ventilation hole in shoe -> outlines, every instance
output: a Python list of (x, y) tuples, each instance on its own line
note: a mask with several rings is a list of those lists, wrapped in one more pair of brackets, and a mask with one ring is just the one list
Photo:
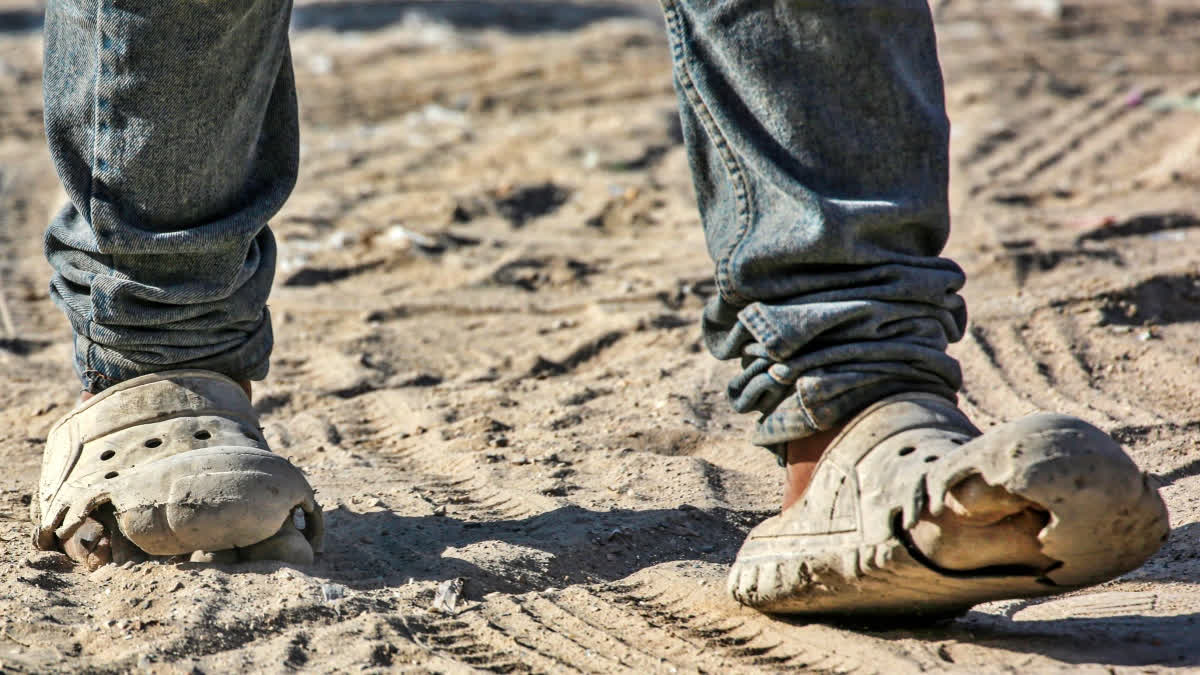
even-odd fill
[(100, 460), (105, 461), (111, 459), (116, 455), (115, 451), (111, 450), (105, 450), (100, 456)]
[(198, 440), (207, 440), (211, 438), (211, 433), (206, 430), (201, 430), (194, 433), (193, 437)]
[(935, 455), (932, 455), (925, 457), (924, 460), (927, 463), (931, 463), (936, 461), (940, 458), (939, 457)]
[(161, 446), (163, 442), (162, 440), (157, 438), (153, 438), (145, 441), (144, 446), (148, 448), (155, 448)]
[(103, 477), (106, 479), (111, 479), (115, 478), (119, 476), (119, 473), (115, 471), (111, 471), (113, 472), (109, 472)]
[(916, 448), (912, 446), (907, 446), (899, 449), (899, 456), (906, 456), (914, 452)]

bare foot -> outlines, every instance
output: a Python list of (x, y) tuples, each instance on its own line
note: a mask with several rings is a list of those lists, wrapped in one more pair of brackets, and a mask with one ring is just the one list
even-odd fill
[(840, 432), (839, 428), (823, 431), (807, 437), (789, 442), (787, 447), (786, 470), (782, 509), (786, 510), (803, 496), (813, 476), (817, 463), (829, 445)]
[[(1038, 534), (1047, 524), (1049, 516), (1046, 510), (999, 487), (989, 485), (978, 475), (968, 477), (954, 486), (945, 497), (945, 509), (934, 517), (928, 508), (915, 526), (909, 532), (913, 542), (932, 562), (945, 569), (964, 571), (998, 565), (1020, 565), (1043, 570), (1053, 564), (1053, 560), (1042, 554)], [(812, 478), (817, 462), (842, 428), (838, 428), (790, 442), (787, 447), (786, 474), (782, 509), (785, 510), (802, 497)]]
[(1056, 561), (1042, 554), (1038, 534), (1049, 523), (1049, 513), (1038, 505), (1008, 492), (1001, 487), (988, 485), (979, 475), (973, 475), (956, 484), (944, 499), (946, 508), (937, 516), (932, 515), (927, 507), (922, 517), (909, 532), (913, 543), (931, 560), (944, 569), (963, 571), (995, 565), (1017, 565), (1042, 570), (1048, 569)]

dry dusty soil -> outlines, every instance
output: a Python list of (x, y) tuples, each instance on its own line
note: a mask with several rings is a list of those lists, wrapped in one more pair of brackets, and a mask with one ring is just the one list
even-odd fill
[[(942, 1), (937, 8), (953, 135), (953, 236), (948, 250), (969, 273), (970, 334), (952, 349), (966, 371), (962, 404), (982, 427), (1045, 408), (1081, 416), (1114, 434), (1158, 481), (1173, 513), (1171, 539), (1146, 567), (1098, 588), (1055, 599), (987, 604), (946, 626), (857, 629), (788, 622), (741, 609), (724, 595), (723, 575), (745, 532), (777, 505), (780, 475), (770, 456), (746, 442), (751, 420), (732, 415), (722, 393), (732, 368), (709, 357), (698, 343), (698, 314), (713, 289), (674, 109), (666, 44), (653, 2), (536, 2), (532, 0), (325, 0), (298, 4), (293, 42), (303, 116), (303, 169), (294, 197), (273, 223), (282, 250), (272, 306), (279, 338), (272, 372), (255, 397), (271, 442), (308, 472), (328, 512), (328, 552), (311, 567), (147, 563), (85, 572), (58, 555), (31, 551), (27, 515), (47, 428), (75, 401), (65, 321), (49, 302), (38, 233), (62, 198), (41, 135), (39, 4), (31, 0), (0, 0), (0, 278), (9, 317), (0, 327), (0, 670), (224, 672), (243, 670), (506, 672), (1046, 671), (1137, 672), (1200, 667), (1200, 103), (1200, 11), (1193, 0), (1074, 0), (1056, 13), (981, 0)], [(455, 612), (429, 611), (440, 583), (466, 580)]]

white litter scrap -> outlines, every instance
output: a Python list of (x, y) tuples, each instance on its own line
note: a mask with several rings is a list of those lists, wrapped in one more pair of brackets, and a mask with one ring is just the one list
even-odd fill
[(323, 599), (327, 603), (342, 599), (346, 596), (347, 591), (347, 587), (337, 584), (322, 584), (320, 588)]
[(1064, 9), (1062, 0), (1017, 0), (1015, 3), (1018, 9), (1035, 12), (1047, 19), (1054, 20), (1061, 20), (1064, 15)]
[(465, 578), (459, 577), (441, 582), (429, 611), (451, 615), (456, 614), (466, 580)]

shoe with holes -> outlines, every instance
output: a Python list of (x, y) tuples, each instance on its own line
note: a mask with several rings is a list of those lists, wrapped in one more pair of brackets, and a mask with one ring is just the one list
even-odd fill
[(1043, 413), (980, 432), (949, 400), (928, 394), (903, 394), (880, 401), (855, 417), (829, 445), (802, 500), (751, 530), (732, 568), (728, 588), (737, 601), (765, 612), (860, 619), (914, 616), (937, 618), (961, 614), (975, 604), (1000, 599), (1055, 594), (1106, 581), (1142, 565), (1163, 543), (1169, 530), (1166, 508), (1152, 483), (1109, 436), (1079, 419)]
[[(260, 549), (258, 558), (282, 557), (292, 562), (309, 562), (321, 548), (324, 521), (313, 491), (301, 471), (284, 458), (270, 452), (245, 391), (233, 380), (207, 370), (177, 370), (139, 377), (113, 386), (79, 405), (52, 428), (48, 436), (37, 497), (31, 504), (37, 549), (58, 550), (82, 528), (115, 528), (119, 532), (108, 532), (115, 550), (118, 541), (147, 554), (164, 556)], [(89, 547), (102, 537), (99, 531), (86, 537)]]

